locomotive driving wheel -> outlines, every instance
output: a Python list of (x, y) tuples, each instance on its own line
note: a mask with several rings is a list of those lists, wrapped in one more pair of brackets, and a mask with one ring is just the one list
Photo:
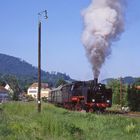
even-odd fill
[(81, 111), (82, 109), (82, 105), (79, 103), (78, 102), (75, 106), (75, 110), (77, 111)]
[(93, 108), (89, 108), (89, 112), (91, 113), (95, 111), (94, 110)]

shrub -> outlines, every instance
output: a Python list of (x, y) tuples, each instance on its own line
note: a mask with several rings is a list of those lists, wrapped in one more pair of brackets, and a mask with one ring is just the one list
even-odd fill
[(132, 111), (140, 111), (140, 90), (138, 90), (134, 87), (136, 86), (134, 84), (131, 88), (130, 85), (128, 89), (128, 94), (127, 98), (128, 102), (128, 105)]

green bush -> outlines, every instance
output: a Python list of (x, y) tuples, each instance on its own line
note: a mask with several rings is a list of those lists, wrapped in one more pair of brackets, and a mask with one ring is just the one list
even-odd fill
[(28, 102), (30, 101), (34, 101), (35, 99), (30, 95), (26, 95), (25, 97)]
[(128, 105), (127, 94), (128, 94), (127, 91), (128, 85), (126, 84), (122, 84), (124, 83), (120, 82), (120, 80), (115, 79), (110, 81), (109, 81), (107, 86), (111, 88), (112, 88), (113, 94), (112, 101), (113, 99), (113, 104), (117, 104), (123, 106), (127, 106)]
[(128, 89), (128, 94), (127, 98), (128, 102), (128, 105), (132, 111), (140, 111), (140, 90), (138, 90), (134, 87), (136, 86), (134, 84), (131, 88), (130, 85)]

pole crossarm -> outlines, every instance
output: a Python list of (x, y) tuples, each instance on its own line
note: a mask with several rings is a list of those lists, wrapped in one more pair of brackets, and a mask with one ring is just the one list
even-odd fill
[(38, 20), (41, 21), (43, 16), (44, 16), (45, 20), (46, 19), (48, 18), (47, 14), (47, 10), (45, 10), (38, 13)]

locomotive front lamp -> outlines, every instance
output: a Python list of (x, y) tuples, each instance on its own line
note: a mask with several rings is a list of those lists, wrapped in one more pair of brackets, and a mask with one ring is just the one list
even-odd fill
[(95, 99), (92, 99), (92, 102), (95, 102)]

